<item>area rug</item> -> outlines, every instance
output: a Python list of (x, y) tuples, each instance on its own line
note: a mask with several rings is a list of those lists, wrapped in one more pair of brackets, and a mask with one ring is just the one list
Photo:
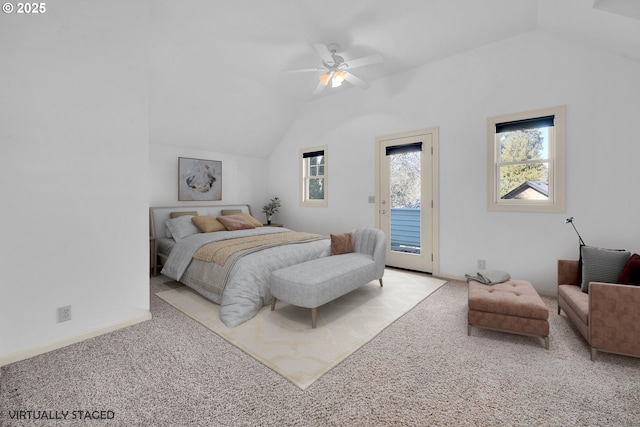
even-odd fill
[(384, 278), (384, 286), (380, 287), (378, 281), (372, 282), (318, 309), (316, 329), (311, 328), (310, 310), (278, 302), (275, 312), (268, 306), (263, 307), (254, 318), (234, 328), (227, 328), (219, 318), (219, 306), (185, 286), (157, 293), (159, 297), (253, 357), (303, 390), (373, 338), (388, 326), (410, 310), (445, 283), (427, 275), (386, 268)]

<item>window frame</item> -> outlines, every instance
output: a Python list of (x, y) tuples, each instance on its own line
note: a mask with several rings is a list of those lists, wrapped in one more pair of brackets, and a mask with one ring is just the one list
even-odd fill
[[(306, 148), (300, 150), (299, 154), (300, 176), (300, 206), (307, 207), (328, 207), (328, 146), (326, 145), (321, 146)], [(323, 152), (324, 170), (324, 174), (311, 176), (308, 174), (309, 170), (309, 158), (304, 157), (305, 153), (311, 153), (321, 151)], [(324, 179), (323, 186), (323, 199), (309, 199), (308, 194), (308, 186), (307, 184), (310, 179), (317, 179), (320, 178)]]
[[(553, 213), (564, 212), (566, 208), (565, 182), (566, 178), (566, 106), (552, 107), (492, 117), (487, 118), (487, 195), (489, 211), (516, 212), (530, 212)], [(516, 121), (523, 121), (548, 116), (554, 116), (554, 126), (549, 130), (548, 151), (548, 159), (540, 159), (540, 163), (548, 163), (549, 193), (548, 200), (504, 199), (500, 199), (500, 165), (499, 161), (500, 151), (500, 146), (496, 131), (496, 125)]]

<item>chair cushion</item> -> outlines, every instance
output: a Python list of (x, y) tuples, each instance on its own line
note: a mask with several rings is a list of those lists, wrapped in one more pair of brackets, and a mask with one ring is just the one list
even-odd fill
[(631, 255), (629, 251), (608, 249), (586, 246), (581, 247), (582, 261), (582, 280), (581, 287), (583, 292), (588, 293), (589, 282), (596, 282), (615, 283)]
[(624, 267), (618, 278), (617, 283), (640, 286), (640, 255), (634, 253), (630, 258)]
[(565, 285), (558, 285), (558, 296), (562, 298), (569, 306), (575, 314), (579, 317), (580, 321), (586, 325), (588, 325), (589, 309), (589, 295), (583, 292), (579, 286), (565, 284)]

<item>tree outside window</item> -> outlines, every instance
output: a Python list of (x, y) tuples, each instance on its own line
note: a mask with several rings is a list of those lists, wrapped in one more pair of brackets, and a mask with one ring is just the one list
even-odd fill
[(314, 206), (318, 207), (327, 206), (327, 158), (328, 150), (325, 146), (300, 150), (301, 172), (301, 206)]
[(488, 209), (496, 211), (531, 212), (563, 212), (565, 208), (565, 147), (566, 107), (560, 106), (538, 110), (489, 118), (487, 122), (488, 160)]
[(308, 175), (308, 194), (310, 200), (324, 200), (324, 170), (325, 166), (324, 159), (324, 155), (320, 155), (318, 156), (309, 158)]
[(420, 209), (421, 193), (421, 151), (390, 155), (390, 161), (391, 187), (390, 196), (391, 208), (411, 208)]
[[(538, 183), (541, 188), (548, 187), (549, 181), (549, 161), (543, 153), (548, 151), (546, 135), (548, 135), (548, 127), (504, 132), (499, 134), (500, 144), (499, 166), (500, 188), (499, 195), (501, 199), (520, 197), (521, 193), (514, 194), (513, 190), (520, 188), (528, 182)], [(542, 193), (541, 197), (548, 199), (548, 191), (546, 195)], [(522, 198), (529, 198), (525, 192)]]

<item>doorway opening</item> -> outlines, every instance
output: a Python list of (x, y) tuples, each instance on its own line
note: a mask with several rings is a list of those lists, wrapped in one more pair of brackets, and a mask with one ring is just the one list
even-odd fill
[(437, 255), (438, 228), (437, 207), (437, 154), (438, 132), (437, 127), (410, 132), (376, 137), (376, 194), (377, 198), (376, 225), (387, 235), (387, 265), (400, 268), (437, 274), (438, 270)]

